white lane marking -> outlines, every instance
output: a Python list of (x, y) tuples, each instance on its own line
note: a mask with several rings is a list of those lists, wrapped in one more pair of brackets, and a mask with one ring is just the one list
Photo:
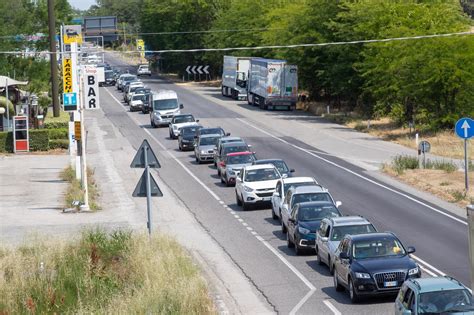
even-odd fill
[(352, 174), (362, 179), (387, 190), (404, 197), (431, 210), (436, 212), (449, 218), (462, 224), (467, 226), (467, 222), (451, 215), (433, 207), (406, 194), (393, 189), (389, 187), (368, 178), (351, 170), (336, 163), (326, 159), (310, 151), (288, 142), (260, 128), (255, 126), (248, 122), (240, 118), (235, 118), (239, 121), (271, 137), (295, 148), (321, 160), (336, 167)]
[[(299, 309), (306, 301), (316, 289), (312, 283), (295, 267), (274, 248), (266, 241), (254, 231), (251, 231), (252, 236), (253, 235), (266, 247), (300, 279), (310, 290), (306, 296), (297, 305)], [(155, 136), (150, 133), (148, 129), (144, 128), (143, 129), (151, 138), (155, 140), (162, 149), (167, 152), (170, 157), (176, 162), (200, 185), (213, 196), (215, 200), (220, 201), (220, 198), (196, 176), (192, 172), (189, 168), (188, 168), (171, 153)], [(122, 105), (120, 101), (107, 89), (105, 89), (112, 98), (118, 103)], [(138, 125), (142, 124), (134, 117), (130, 115), (128, 116)], [(236, 212), (231, 211), (232, 215)], [(239, 216), (233, 215), (237, 218)]]
[(418, 257), (412, 254), (411, 257), (418, 261), (419, 262), (432, 270), (442, 276), (446, 276), (446, 274), (441, 271), (425, 261)]
[(338, 310), (337, 309), (329, 300), (324, 300), (323, 303), (332, 311), (334, 315), (341, 315), (341, 312)]
[(309, 298), (313, 295), (316, 290), (317, 289), (311, 289), (299, 302), (290, 312), (289, 314), (291, 315), (295, 315), (298, 310), (306, 303)]

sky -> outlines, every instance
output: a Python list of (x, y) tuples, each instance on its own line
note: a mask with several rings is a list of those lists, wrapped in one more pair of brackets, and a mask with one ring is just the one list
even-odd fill
[(96, 3), (95, 0), (68, 0), (71, 6), (73, 6), (73, 7), (81, 10), (85, 10), (89, 8), (92, 5)]

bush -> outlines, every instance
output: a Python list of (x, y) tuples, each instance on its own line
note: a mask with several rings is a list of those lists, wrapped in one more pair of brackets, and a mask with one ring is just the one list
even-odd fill
[(69, 140), (67, 139), (54, 139), (49, 141), (49, 147), (51, 150), (56, 149), (68, 149), (69, 147)]
[(417, 169), (418, 167), (418, 160), (416, 157), (399, 155), (394, 158), (394, 159), (392, 163), (393, 168), (398, 174), (402, 174), (405, 170), (410, 169)]
[(426, 163), (425, 168), (430, 169), (443, 170), (448, 173), (451, 173), (457, 170), (458, 169), (456, 165), (453, 163), (449, 161), (447, 161), (441, 160), (443, 161), (435, 160), (436, 161), (427, 160)]
[(69, 123), (68, 121), (54, 121), (50, 122), (45, 122), (44, 124), (44, 128), (47, 129), (68, 129)]
[(49, 133), (49, 138), (50, 140), (63, 139), (68, 139), (68, 128), (61, 128), (57, 129), (48, 129)]
[(40, 129), (38, 130), (31, 130), (29, 131), (30, 143), (30, 151), (48, 151), (49, 149), (49, 131), (46, 129)]
[(0, 152), (3, 153), (9, 153), (13, 152), (13, 133), (11, 132), (0, 132)]

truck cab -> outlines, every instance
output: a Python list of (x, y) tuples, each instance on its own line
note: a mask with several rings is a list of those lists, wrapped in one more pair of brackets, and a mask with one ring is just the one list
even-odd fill
[(170, 122), (173, 116), (181, 113), (181, 109), (185, 107), (180, 103), (176, 92), (171, 90), (165, 90), (157, 92), (153, 92), (151, 97), (150, 120), (152, 127), (163, 126), (167, 126)]

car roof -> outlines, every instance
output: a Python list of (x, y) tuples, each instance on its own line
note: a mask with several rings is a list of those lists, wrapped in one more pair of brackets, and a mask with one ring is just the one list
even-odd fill
[(309, 206), (326, 205), (329, 205), (335, 207), (333, 203), (329, 201), (307, 201), (309, 202), (304, 202), (298, 203), (299, 208), (300, 207)]
[(237, 141), (235, 142), (227, 142), (222, 144), (223, 147), (242, 146), (247, 146), (247, 144), (245, 142), (241, 141)]
[(243, 140), (241, 137), (231, 136), (224, 136), (226, 137), (222, 137), (221, 140), (222, 141), (228, 141), (241, 140), (239, 141), (243, 142)]
[[(206, 135), (201, 135), (200, 139), (201, 138), (202, 139), (206, 138), (210, 138), (221, 137), (221, 135), (219, 134), (204, 134)], [(200, 129), (202, 129), (201, 127)]]
[(159, 98), (165, 99), (170, 98), (177, 98), (177, 94), (175, 91), (171, 90), (161, 90), (157, 91), (153, 91), (153, 95)]
[(204, 127), (206, 128), (201, 128), (204, 129), (224, 129), (220, 127)]
[(422, 278), (411, 281), (417, 286), (420, 293), (438, 291), (444, 290), (467, 289), (459, 281), (453, 278), (449, 277), (432, 277), (430, 278)]
[(344, 216), (340, 217), (328, 218), (332, 223), (333, 226), (347, 226), (360, 225), (364, 225), (371, 224), (371, 222), (364, 218), (359, 216)]
[(228, 157), (233, 156), (249, 155), (252, 155), (253, 153), (254, 152), (246, 151), (241, 151), (243, 152), (238, 152), (228, 153), (227, 155)]
[(266, 169), (271, 168), (275, 169), (275, 166), (271, 164), (261, 164), (259, 165), (253, 165), (247, 166), (246, 165), (245, 170), (251, 170)]
[(289, 177), (282, 179), (282, 180), (284, 184), (299, 183), (313, 183), (317, 184), (317, 182), (314, 178), (310, 177)]
[(369, 233), (353, 235), (349, 235), (350, 238), (355, 241), (374, 240), (380, 239), (380, 238), (384, 237), (397, 238), (393, 233), (387, 232), (377, 232), (375, 233)]
[(290, 190), (292, 189), (294, 192), (294, 194), (314, 193), (324, 192), (325, 193), (328, 191), (320, 185), (303, 185), (305, 186), (291, 187)]

